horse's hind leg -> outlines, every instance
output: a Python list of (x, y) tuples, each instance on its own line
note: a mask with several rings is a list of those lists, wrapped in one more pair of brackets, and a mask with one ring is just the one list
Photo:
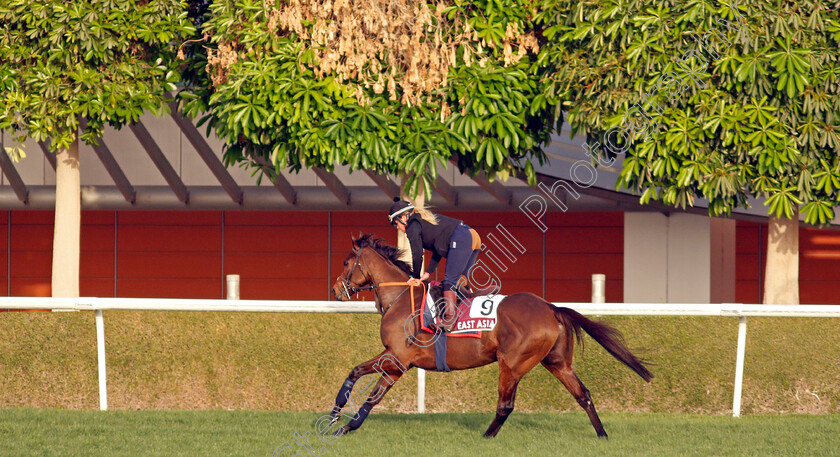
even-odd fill
[(604, 429), (596, 410), (589, 391), (579, 379), (570, 365), (566, 363), (559, 363), (553, 364), (543, 361), (543, 365), (559, 380), (560, 380), (574, 397), (578, 403), (587, 413), (593, 426), (596, 430), (597, 436), (606, 438), (607, 434)]
[(500, 369), (499, 384), (499, 397), (496, 415), (493, 421), (485, 433), (483, 437), (495, 437), (507, 418), (514, 409), (514, 405), (516, 392), (521, 376), (517, 376), (511, 368), (506, 364), (504, 360), (499, 360), (498, 364)]

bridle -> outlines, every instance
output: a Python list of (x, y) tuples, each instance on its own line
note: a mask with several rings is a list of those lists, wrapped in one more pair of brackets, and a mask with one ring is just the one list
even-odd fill
[[(361, 250), (357, 247), (353, 251), (356, 257), (355, 263), (347, 278), (339, 275), (337, 279), (341, 284), (348, 299), (352, 295), (364, 290), (373, 290), (377, 298), (376, 303), (380, 313), (383, 317), (396, 301), (407, 291), (416, 287), (404, 282), (399, 282), (373, 283), (369, 276), (362, 270), (361, 257)], [(381, 304), (381, 299), (377, 291), (381, 286), (407, 286), (386, 308), (382, 309)], [(366, 286), (359, 286), (353, 283), (350, 278), (352, 278), (357, 268), (363, 276), (370, 284)], [(412, 313), (414, 310), (414, 298), (412, 292)]]
[(361, 255), (360, 249), (356, 248), (353, 251), (356, 257), (353, 268), (351, 270), (347, 278), (340, 276), (336, 279), (341, 282), (341, 283), (346, 295), (348, 298), (352, 295), (364, 290), (371, 290), (376, 288), (373, 284), (367, 286), (358, 286), (352, 283), (350, 279), (354, 274), (356, 269), (359, 268), (364, 278), (371, 282), (370, 279), (360, 267)]

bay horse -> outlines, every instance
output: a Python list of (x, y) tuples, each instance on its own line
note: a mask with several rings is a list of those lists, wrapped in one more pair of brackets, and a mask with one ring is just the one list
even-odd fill
[[(649, 383), (653, 376), (644, 363), (627, 348), (620, 332), (607, 324), (590, 320), (572, 309), (555, 306), (532, 293), (516, 293), (505, 298), (498, 304), (496, 328), (482, 333), (481, 338), (449, 338), (446, 362), (452, 370), (476, 368), (495, 362), (499, 365), (498, 400), (496, 416), (483, 436), (495, 437), (513, 409), (517, 387), (523, 376), (540, 363), (567, 388), (587, 414), (599, 437), (607, 437), (588, 390), (579, 379), (572, 367), (575, 339), (582, 345), (583, 330), (616, 358)], [(385, 349), (377, 356), (353, 368), (339, 391), (329, 421), (330, 427), (338, 421), (355, 383), (363, 376), (377, 372), (382, 374), (374, 386), (374, 390), (348, 424), (335, 430), (335, 435), (342, 435), (360, 427), (372, 407), (379, 403), (385, 394), (407, 369), (415, 367), (436, 371), (434, 351), (432, 345), (419, 344), (409, 329), (414, 318), (412, 307), (423, 299), (423, 287), (408, 287), (410, 266), (400, 259), (403, 252), (368, 234), (352, 239), (353, 249), (344, 262), (344, 269), (331, 290), (337, 300), (344, 301), (360, 290), (374, 290), (376, 309), (381, 314), (380, 337)]]

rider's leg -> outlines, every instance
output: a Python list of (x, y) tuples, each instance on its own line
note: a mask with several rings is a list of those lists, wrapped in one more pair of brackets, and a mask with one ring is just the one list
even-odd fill
[(460, 297), (461, 299), (465, 299), (471, 295), (474, 291), (469, 283), (469, 273), (475, 262), (480, 251), (481, 241), (479, 235), (474, 229), (470, 228), (469, 231), (471, 235), (472, 247), (472, 252), (462, 272), (457, 284), (456, 292)]
[(457, 318), (456, 297), (455, 293), (460, 277), (468, 269), (473, 254), (472, 243), (473, 240), (468, 227), (460, 225), (454, 231), (450, 241), (449, 250), (447, 254), (445, 278), (443, 282), (444, 302), (443, 327), (447, 332), (451, 330)]
[(462, 273), (462, 275), (464, 282), (464, 287), (468, 292), (472, 293), (473, 291), (472, 287), (468, 284), (469, 273), (475, 262), (480, 251), (481, 245), (481, 240), (478, 232), (471, 228), (469, 230), (471, 237), (471, 241), (472, 253)]
[(462, 273), (461, 277), (464, 282), (464, 286), (469, 292), (473, 291), (472, 287), (468, 284), (469, 273), (475, 262), (480, 251), (479, 249), (474, 249), (471, 254), (466, 266)]

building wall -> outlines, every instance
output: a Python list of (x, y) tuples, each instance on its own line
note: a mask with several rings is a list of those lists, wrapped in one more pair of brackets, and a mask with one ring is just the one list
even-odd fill
[(743, 303), (759, 303), (762, 295), (762, 284), (766, 262), (767, 230), (767, 224), (738, 221), (736, 225), (736, 302)]
[[(224, 275), (239, 274), (242, 299), (331, 299), (330, 290), (350, 249), (350, 236), (370, 232), (396, 246), (396, 232), (387, 223), (382, 212), (342, 211), (261, 212), (257, 211), (83, 211), (81, 243), (81, 296), (116, 297), (225, 298)], [(590, 301), (592, 273), (607, 274), (606, 300), (613, 302), (623, 300), (623, 213), (549, 213), (544, 220), (548, 228), (544, 233), (520, 212), (442, 212), (465, 221), (479, 232), (487, 250), (493, 253), (500, 264), (493, 263), (486, 254), (479, 255), (502, 281), (502, 293), (533, 292), (552, 301)], [(12, 296), (50, 296), (53, 211), (0, 211), (0, 292)], [(524, 253), (505, 237), (505, 230), (524, 248)], [(445, 260), (438, 270), (441, 280)], [(359, 299), (371, 299), (370, 295), (361, 294)]]
[[(812, 228), (800, 228), (800, 304), (840, 304), (840, 288), (837, 283), (840, 279), (840, 231)], [(742, 303), (760, 303), (763, 295), (763, 285), (766, 260), (767, 236), (767, 224), (738, 221), (736, 228), (736, 301)]]
[[(139, 211), (84, 211), (82, 217), (81, 252), (81, 295), (111, 297), (224, 298), (224, 275), (240, 274), (242, 299), (331, 299), (329, 291), (349, 251), (351, 234), (373, 233), (396, 246), (396, 235), (379, 212)], [(495, 254), (507, 271), (492, 263), (485, 254), (480, 256), (502, 280), (503, 293), (528, 291), (558, 302), (590, 301), (592, 273), (607, 274), (606, 301), (623, 302), (623, 214), (618, 212), (548, 213), (545, 233), (518, 212), (443, 212), (462, 219), (479, 231), (488, 250)], [(52, 211), (1, 211), (0, 216), (0, 293), (12, 296), (49, 296), (50, 287), (53, 215)], [(840, 231), (803, 228), (800, 232), (800, 295), (802, 303), (840, 304)], [(736, 302), (760, 303), (766, 253), (766, 224), (738, 221), (736, 227)], [(525, 248), (525, 254), (515, 250), (496, 226), (500, 224)], [(512, 261), (488, 238), (491, 232), (517, 260)]]
[(547, 213), (546, 224), (549, 227), (545, 234), (546, 256), (546, 297), (551, 301), (591, 302), (591, 274), (601, 273), (606, 275), (605, 301), (610, 302), (620, 302), (624, 301), (623, 292), (624, 221), (622, 212), (582, 213)]

